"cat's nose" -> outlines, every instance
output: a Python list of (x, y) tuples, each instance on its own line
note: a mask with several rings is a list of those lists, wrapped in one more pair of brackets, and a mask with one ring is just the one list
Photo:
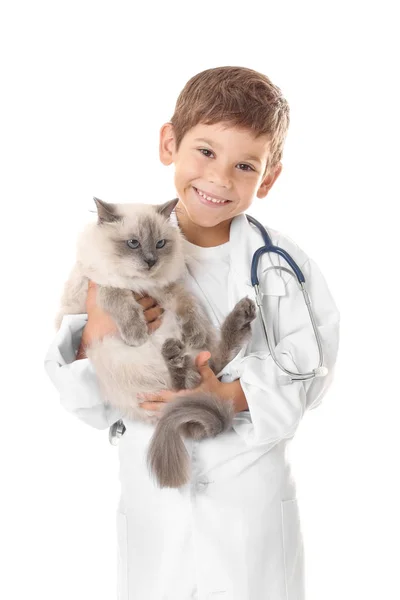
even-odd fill
[(146, 258), (144, 259), (147, 264), (148, 264), (149, 268), (151, 268), (157, 261), (156, 259), (150, 258)]

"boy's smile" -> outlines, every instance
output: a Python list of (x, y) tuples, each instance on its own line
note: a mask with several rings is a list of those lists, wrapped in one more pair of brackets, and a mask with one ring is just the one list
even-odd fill
[(251, 204), (255, 196), (262, 198), (266, 195), (281, 171), (281, 162), (274, 172), (264, 174), (270, 151), (268, 135), (256, 137), (247, 129), (242, 129), (221, 123), (213, 125), (197, 124), (184, 135), (178, 151), (176, 149), (174, 131), (171, 123), (167, 123), (162, 126), (160, 133), (160, 158), (164, 165), (174, 163), (175, 167), (174, 183), (179, 201), (175, 209), (180, 228), (188, 241), (200, 246), (209, 247), (222, 244), (229, 240), (230, 223), (233, 217), (246, 211)]
[(209, 205), (214, 206), (218, 204), (226, 204), (230, 202), (232, 201), (228, 199), (225, 199), (214, 194), (212, 196), (203, 190), (200, 190), (200, 189), (193, 186), (194, 189), (203, 201), (205, 205)]

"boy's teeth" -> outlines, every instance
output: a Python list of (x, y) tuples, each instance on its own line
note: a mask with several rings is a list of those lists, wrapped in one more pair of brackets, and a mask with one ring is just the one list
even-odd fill
[(217, 200), (207, 195), (206, 195), (196, 188), (199, 195), (200, 195), (206, 199), (215, 203), (225, 203), (226, 201)]

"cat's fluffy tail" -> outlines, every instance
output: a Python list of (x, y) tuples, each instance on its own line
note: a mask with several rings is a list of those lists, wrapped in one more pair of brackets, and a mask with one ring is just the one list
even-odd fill
[(234, 407), (233, 400), (222, 400), (214, 394), (206, 393), (200, 393), (195, 395), (179, 397), (165, 406), (163, 414), (156, 425), (155, 431), (150, 444), (147, 456), (147, 466), (154, 473), (160, 488), (166, 487), (175, 488), (187, 483), (190, 477), (190, 461), (182, 436), (198, 440), (208, 437), (213, 437), (231, 428), (234, 415)]

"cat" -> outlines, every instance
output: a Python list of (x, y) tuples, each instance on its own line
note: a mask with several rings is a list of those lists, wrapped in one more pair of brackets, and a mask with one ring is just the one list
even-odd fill
[[(118, 327), (119, 335), (108, 335), (91, 343), (86, 349), (86, 356), (93, 363), (104, 403), (118, 408), (126, 418), (144, 421), (156, 426), (147, 453), (147, 465), (160, 487), (179, 487), (189, 480), (190, 462), (181, 435), (197, 440), (215, 436), (231, 427), (234, 414), (233, 400), (223, 401), (211, 393), (177, 397), (164, 405), (160, 415), (141, 408), (137, 393), (155, 393), (163, 389), (178, 390), (196, 388), (202, 381), (194, 360), (200, 351), (207, 350), (212, 354), (208, 364), (216, 375), (234, 358), (251, 336), (251, 323), (256, 315), (256, 304), (247, 296), (239, 301), (223, 322), (219, 337), (196, 296), (185, 288), (185, 237), (178, 227), (170, 221), (170, 215), (178, 202), (178, 198), (159, 205), (137, 203), (113, 204), (94, 198), (97, 209), (97, 221), (87, 225), (78, 237), (76, 261), (65, 285), (55, 323), (58, 330), (64, 315), (85, 313), (89, 279), (97, 284), (96, 303), (112, 317)], [(135, 299), (133, 292), (150, 296), (164, 309), (160, 326), (149, 335), (142, 307)]]

